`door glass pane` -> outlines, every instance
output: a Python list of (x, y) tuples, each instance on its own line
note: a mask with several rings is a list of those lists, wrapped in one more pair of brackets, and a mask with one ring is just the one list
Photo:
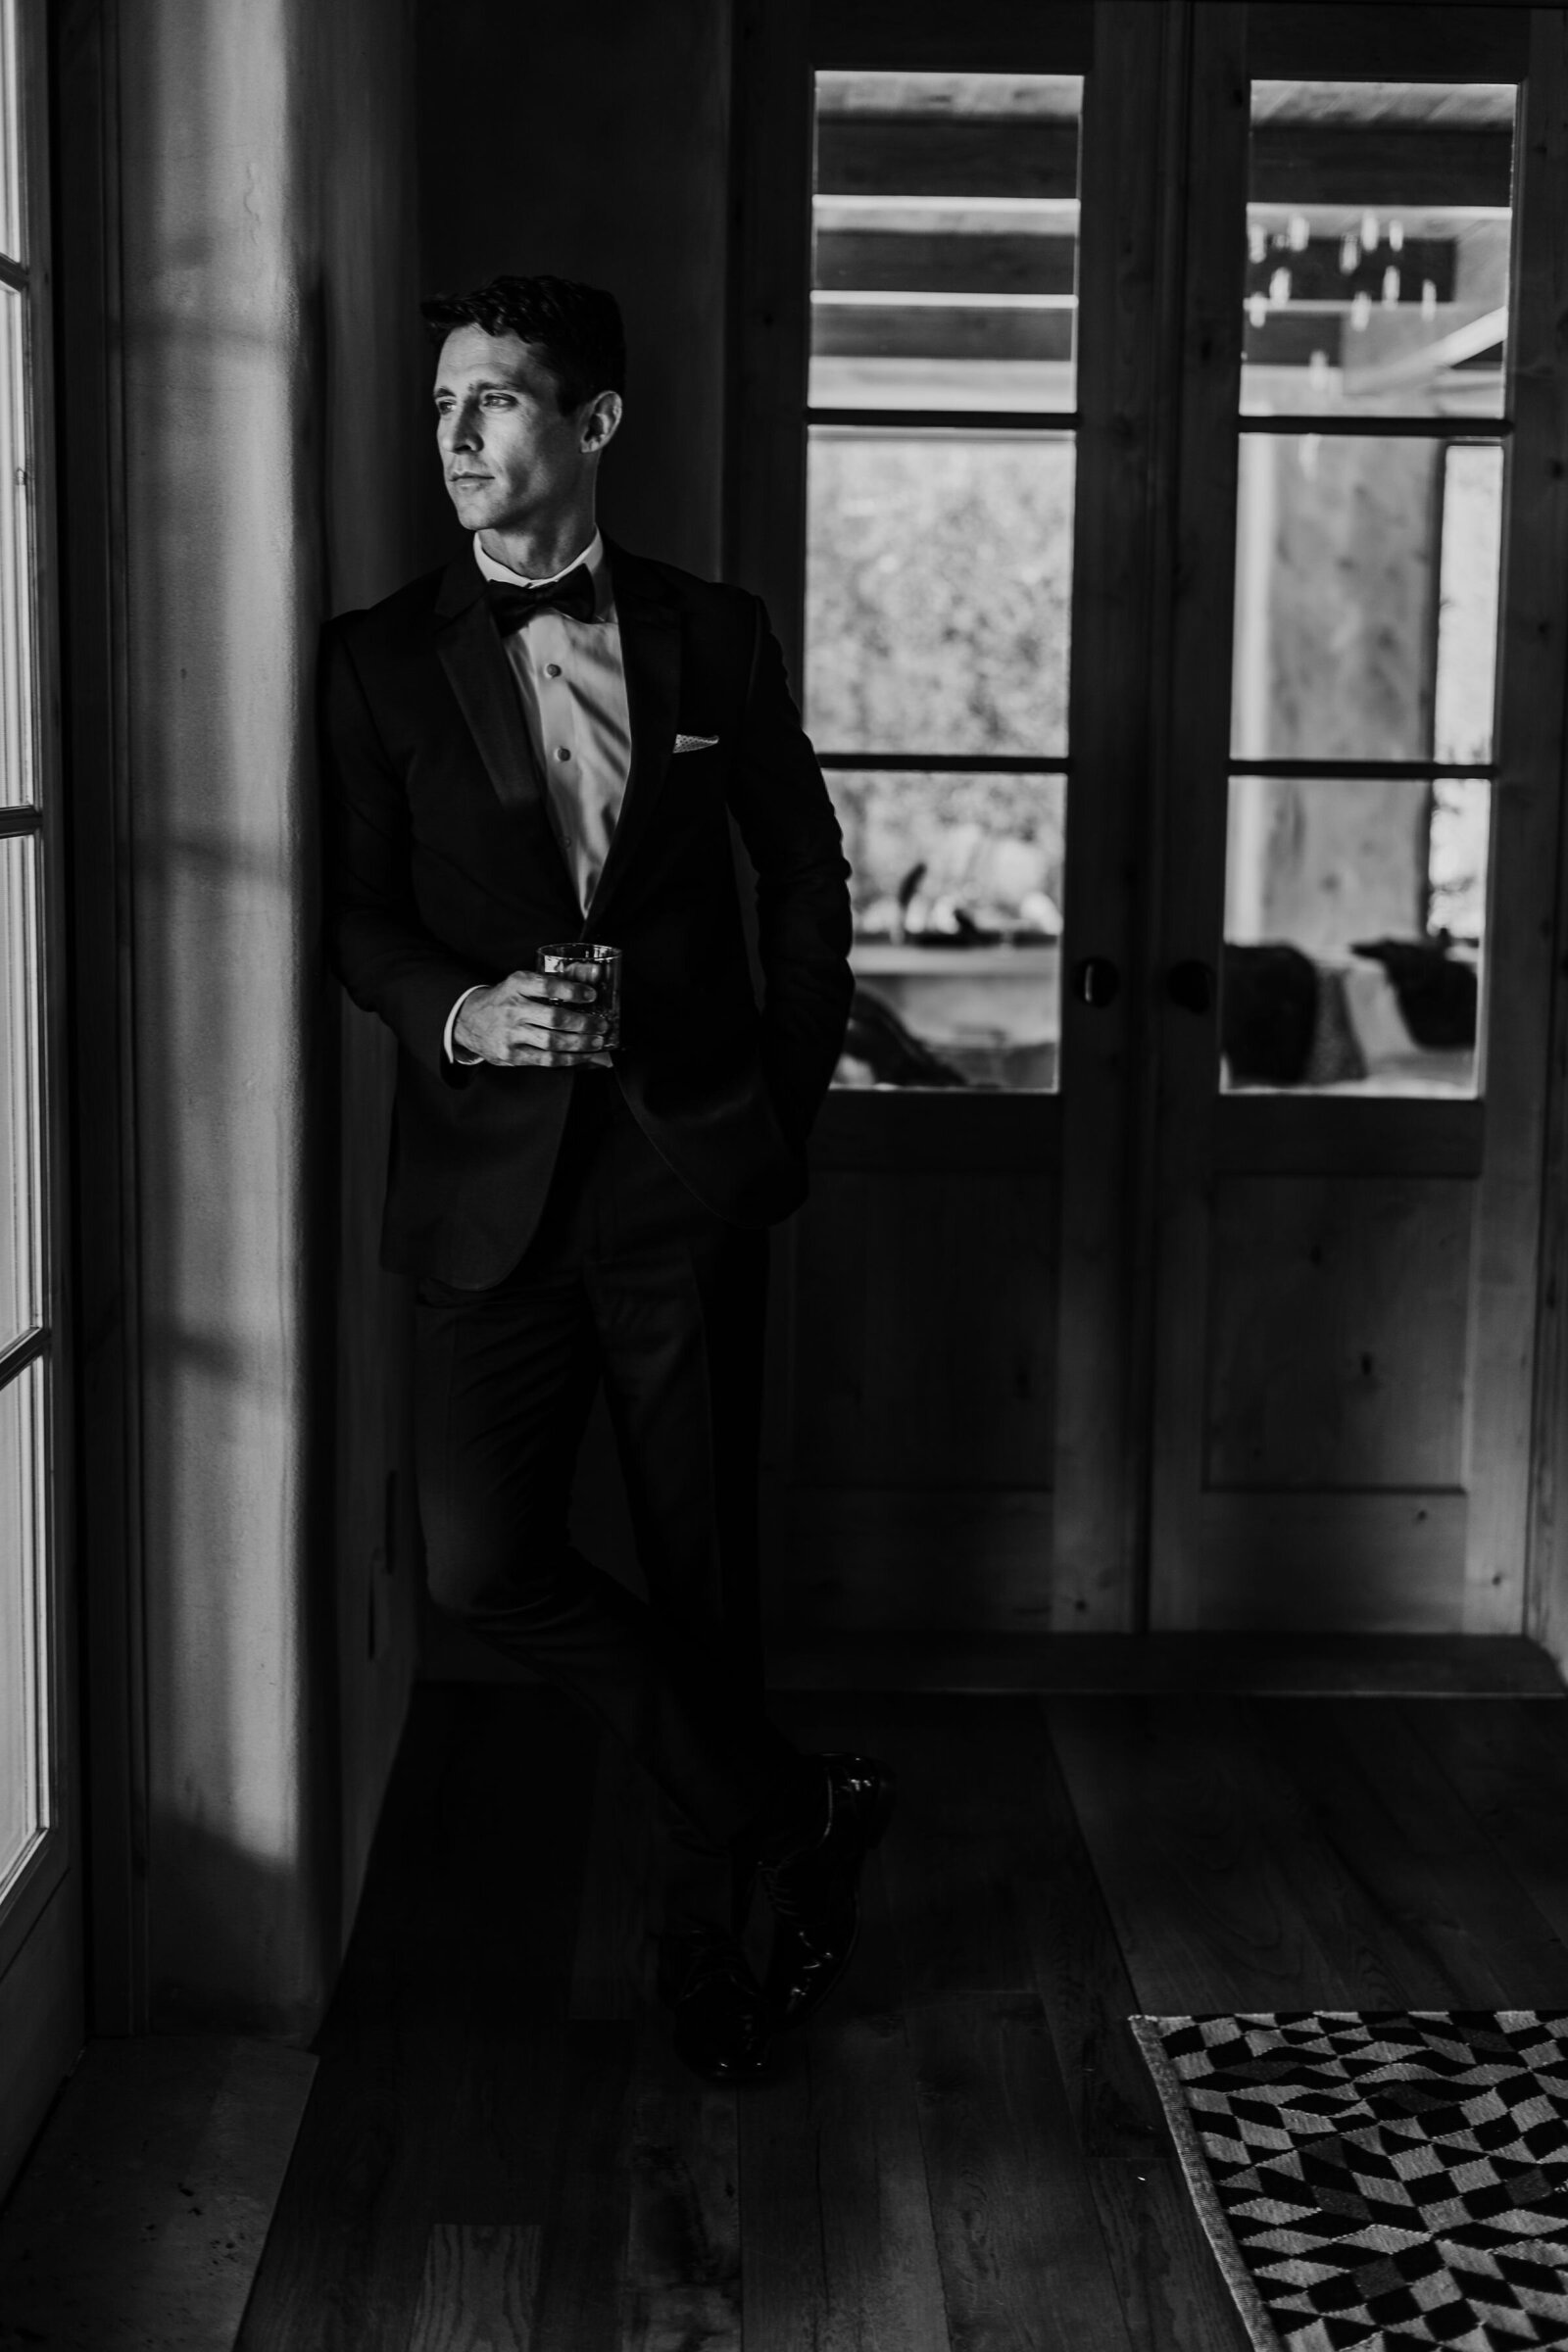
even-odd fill
[(854, 873), (857, 997), (839, 1077), (851, 1085), (1053, 1087), (1059, 1029), (1058, 957), (1066, 784), (1061, 775), (883, 771), (829, 773)]
[(1243, 404), (1248, 412), (1498, 416), (1504, 407), (1503, 360), (1509, 300), (1510, 216), (1516, 89), (1513, 85), (1260, 80), (1253, 83)]
[(24, 262), (21, 197), (22, 165), (18, 72), (17, 0), (0, 0), (0, 253), (18, 262)]
[(1074, 442), (1067, 434), (917, 433), (815, 427), (808, 452), (806, 704), (808, 727), (820, 750), (1054, 758), (1066, 750), (1074, 467)]
[(1477, 1090), (1476, 1041), (1490, 816), (1490, 787), (1484, 779), (1236, 777), (1230, 793), (1221, 1020), (1225, 1085), (1401, 1095), (1473, 1095)]
[(1236, 758), (1486, 761), (1491, 757), (1503, 488), (1503, 452), (1496, 444), (1457, 446), (1421, 438), (1251, 432), (1241, 440), (1232, 742)]
[(25, 374), (25, 296), (0, 283), (0, 805), (29, 805), (36, 800), (36, 766), (33, 730), (33, 613), (31, 585), (33, 564)]
[(1074, 405), (1078, 157), (1081, 77), (1017, 74), (826, 73), (818, 74), (810, 397), (812, 406), (1070, 410)]
[(0, 1903), (49, 1819), (47, 1602), (43, 1365), (35, 1359), (0, 1389)]
[(0, 1349), (12, 1344), (40, 1320), (42, 1237), (40, 1166), (39, 1016), (37, 995), (37, 843), (32, 837), (0, 838)]

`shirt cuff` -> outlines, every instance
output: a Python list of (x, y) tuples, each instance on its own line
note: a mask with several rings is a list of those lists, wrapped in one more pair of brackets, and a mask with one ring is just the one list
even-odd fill
[(483, 1057), (459, 1049), (456, 1044), (455, 1034), (457, 1021), (464, 1005), (485, 984), (477, 984), (463, 993), (453, 1005), (446, 1022), (443, 1037), (443, 1050), (448, 1060), (461, 1067), (477, 1066)]

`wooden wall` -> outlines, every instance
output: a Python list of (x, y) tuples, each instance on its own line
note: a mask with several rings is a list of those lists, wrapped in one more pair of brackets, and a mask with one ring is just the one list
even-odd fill
[[(776, 1260), (764, 1522), (768, 1613), (777, 1635), (836, 1629), (1042, 1631), (1050, 1627), (1058, 1206), (1051, 1105), (1035, 1101), (914, 1102), (848, 1095), (832, 1100), (814, 1142), (811, 1198), (785, 1236)], [(946, 1153), (931, 1129), (945, 1110)]]
[[(718, 571), (723, 440), (729, 135), (730, 10), (718, 0), (603, 0), (591, 9), (543, 10), (489, 0), (418, 0), (416, 15), (421, 282), (423, 291), (465, 289), (498, 273), (555, 273), (605, 286), (617, 296), (627, 327), (629, 365), (625, 422), (602, 476), (603, 520), (634, 548), (712, 576)], [(429, 563), (451, 552), (455, 532), (432, 449), (424, 492), (423, 536)]]
[(74, 1023), (82, 1510), (94, 1869), (95, 2026), (111, 2033), (192, 2019), (308, 2035), (331, 1985), (413, 1675), (416, 1544), (405, 1481), (409, 1298), (375, 1264), (389, 1067), (385, 1041), (344, 1008), (319, 956), (314, 684), (318, 629), (331, 609), (384, 595), (414, 569), (409, 456), (413, 29), (403, 0), (272, 1), (235, 13), (220, 0), (75, 0), (57, 15), (67, 739), (74, 869)]

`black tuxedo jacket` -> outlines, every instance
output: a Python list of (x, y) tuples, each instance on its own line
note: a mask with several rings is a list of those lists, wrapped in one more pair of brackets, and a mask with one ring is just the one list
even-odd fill
[[(726, 1221), (757, 1227), (786, 1216), (805, 1196), (804, 1142), (835, 1067), (851, 998), (848, 874), (836, 816), (787, 687), (780, 652), (757, 598), (609, 547), (629, 706), (633, 757), (622, 810), (592, 906), (584, 917), (551, 823), (516, 687), (470, 551), (376, 606), (329, 623), (324, 658), (328, 954), (352, 998), (389, 1022), (400, 1048), (382, 1253), (387, 1264), (468, 1288), (491, 1285), (515, 1265), (533, 1231), (551, 1179), (574, 1076), (565, 1070), (453, 1066), (442, 1052), (446, 1018), (463, 991), (531, 965), (541, 943), (583, 936), (621, 947), (623, 1006), (616, 1077), (641, 1127), (700, 1200)], [(734, 814), (757, 874), (761, 1006), (749, 963), (728, 818)], [(716, 738), (713, 748), (674, 753), (676, 733)]]

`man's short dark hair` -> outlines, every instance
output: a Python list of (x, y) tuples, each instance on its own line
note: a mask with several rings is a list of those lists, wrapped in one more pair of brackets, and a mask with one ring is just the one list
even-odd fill
[(442, 341), (456, 328), (471, 324), (494, 336), (512, 333), (534, 348), (555, 379), (561, 412), (567, 415), (602, 391), (625, 389), (625, 342), (618, 306), (610, 292), (553, 275), (500, 275), (468, 293), (428, 297), (419, 306), (433, 341)]

